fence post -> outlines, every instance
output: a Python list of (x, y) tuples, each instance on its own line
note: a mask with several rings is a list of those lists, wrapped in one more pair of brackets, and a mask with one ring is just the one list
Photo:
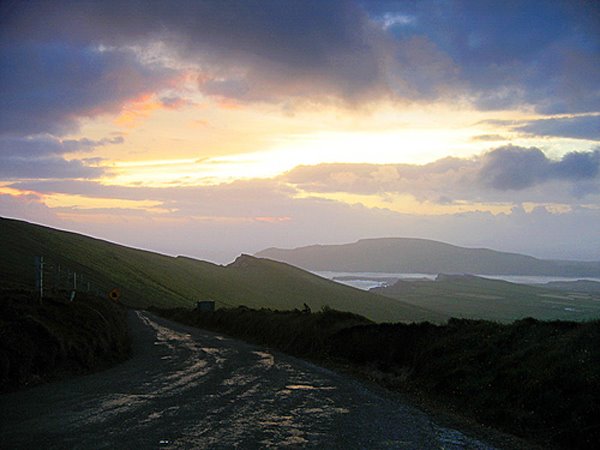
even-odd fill
[(44, 263), (43, 256), (35, 256), (35, 269), (36, 275), (35, 273), (36, 283), (36, 290), (38, 290), (39, 294), (40, 303), (42, 303), (43, 297), (43, 288), (44, 290), (43, 281), (43, 275)]
[(60, 274), (61, 271), (60, 264), (57, 263), (56, 269), (55, 272), (55, 282), (54, 291), (58, 292), (60, 289), (60, 281), (61, 283)]

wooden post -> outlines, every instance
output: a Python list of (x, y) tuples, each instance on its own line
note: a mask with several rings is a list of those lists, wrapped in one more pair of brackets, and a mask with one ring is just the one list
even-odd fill
[(57, 264), (55, 272), (55, 282), (54, 291), (57, 292), (60, 290), (60, 264), (57, 263)]
[(43, 284), (44, 280), (43, 279), (43, 275), (44, 263), (43, 256), (36, 256), (35, 259), (36, 282), (36, 289), (39, 293), (40, 304), (43, 299), (43, 291), (44, 287)]

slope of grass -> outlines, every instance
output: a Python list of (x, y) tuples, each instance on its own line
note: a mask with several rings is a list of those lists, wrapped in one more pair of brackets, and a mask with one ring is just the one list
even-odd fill
[[(237, 303), (255, 307), (262, 307), (278, 309), (299, 308), (305, 303), (313, 309), (318, 310), (324, 307), (329, 307), (362, 315), (376, 321), (398, 320), (405, 322), (427, 320), (437, 322), (445, 321), (448, 317), (443, 314), (433, 312), (421, 307), (410, 305), (404, 302), (395, 305), (394, 300), (381, 296), (374, 295), (367, 301), (363, 300), (362, 291), (353, 288), (346, 290), (337, 289), (341, 284), (334, 283), (336, 289), (332, 289), (331, 281), (314, 275), (289, 265), (265, 259), (258, 259), (248, 256), (242, 256), (227, 268), (233, 272), (240, 286), (244, 286), (244, 290), (238, 294), (241, 300)], [(274, 293), (283, 293), (284, 297), (274, 296), (268, 299), (263, 292)], [(251, 300), (256, 298), (260, 298), (259, 303)]]
[(543, 322), (527, 319), (509, 324), (453, 319), (445, 325), (421, 324), (374, 324), (359, 316), (326, 309), (318, 312), (255, 310), (236, 308), (212, 313), (182, 310), (158, 310), (159, 314), (183, 323), (208, 329), (276, 348), (294, 355), (343, 364), (371, 377), (388, 387), (410, 393), (458, 411), (463, 415), (551, 448), (555, 446), (567, 449), (594, 448), (600, 438), (600, 428), (596, 419), (600, 414), (600, 321), (584, 323), (566, 322)]
[(302, 308), (304, 303), (316, 309), (326, 305), (364, 315), (373, 320), (416, 321), (422, 320), (445, 321), (447, 316), (391, 299), (344, 286), (282, 263), (245, 256), (225, 267), (184, 257), (172, 257), (126, 247), (80, 235), (8, 219), (0, 219), (0, 275), (5, 282), (17, 287), (33, 288), (34, 282), (33, 258), (39, 255), (78, 272), (102, 287), (103, 293), (118, 286), (123, 292), (122, 302), (132, 307), (159, 306), (194, 306), (197, 300), (215, 299), (218, 307), (244, 305), (251, 307), (267, 307), (283, 309)]
[(449, 275), (441, 275), (435, 280), (399, 281), (393, 285), (382, 288), (374, 288), (373, 292), (436, 311), (453, 317), (492, 320), (506, 322), (528, 317), (533, 317), (540, 320), (586, 320), (600, 318), (600, 295), (592, 293), (567, 292), (556, 289), (512, 283), (500, 280), (495, 280), (472, 276)]
[(129, 352), (129, 340), (126, 321), (126, 309), (107, 300), (81, 294), (72, 302), (64, 301), (64, 295), (56, 297), (46, 297), (41, 305), (32, 292), (14, 289), (1, 289), (0, 294), (0, 392), (18, 388), (73, 373), (83, 373), (103, 368), (126, 358)]

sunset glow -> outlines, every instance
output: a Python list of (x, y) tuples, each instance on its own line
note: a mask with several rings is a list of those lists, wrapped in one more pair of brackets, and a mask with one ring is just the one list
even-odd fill
[[(594, 2), (518, 2), (510, 7), (492, 3), (473, 9), (470, 2), (353, 1), (311, 2), (152, 2), (143, 8), (134, 3), (90, 2), (90, 5), (25, 2), (2, 8), (1, 45), (0, 214), (79, 231), (172, 254), (183, 253), (227, 262), (239, 252), (255, 252), (266, 246), (338, 242), (369, 236), (420, 236), (476, 246), (490, 246), (553, 257), (600, 259), (600, 162), (600, 34)], [(181, 238), (165, 239), (165, 232)]]

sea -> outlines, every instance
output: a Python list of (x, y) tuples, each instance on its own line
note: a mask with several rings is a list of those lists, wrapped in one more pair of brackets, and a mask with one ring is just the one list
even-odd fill
[[(378, 287), (384, 287), (394, 283), (397, 280), (434, 280), (438, 274), (410, 273), (393, 273), (371, 272), (346, 272), (324, 271), (313, 271), (314, 274), (337, 282), (363, 290), (367, 290)], [(537, 276), (499, 275), (487, 275), (471, 274), (484, 278), (502, 280), (514, 283), (525, 284), (543, 284), (555, 281), (571, 281), (586, 280), (600, 282), (600, 278), (587, 277), (569, 278), (571, 277)]]

